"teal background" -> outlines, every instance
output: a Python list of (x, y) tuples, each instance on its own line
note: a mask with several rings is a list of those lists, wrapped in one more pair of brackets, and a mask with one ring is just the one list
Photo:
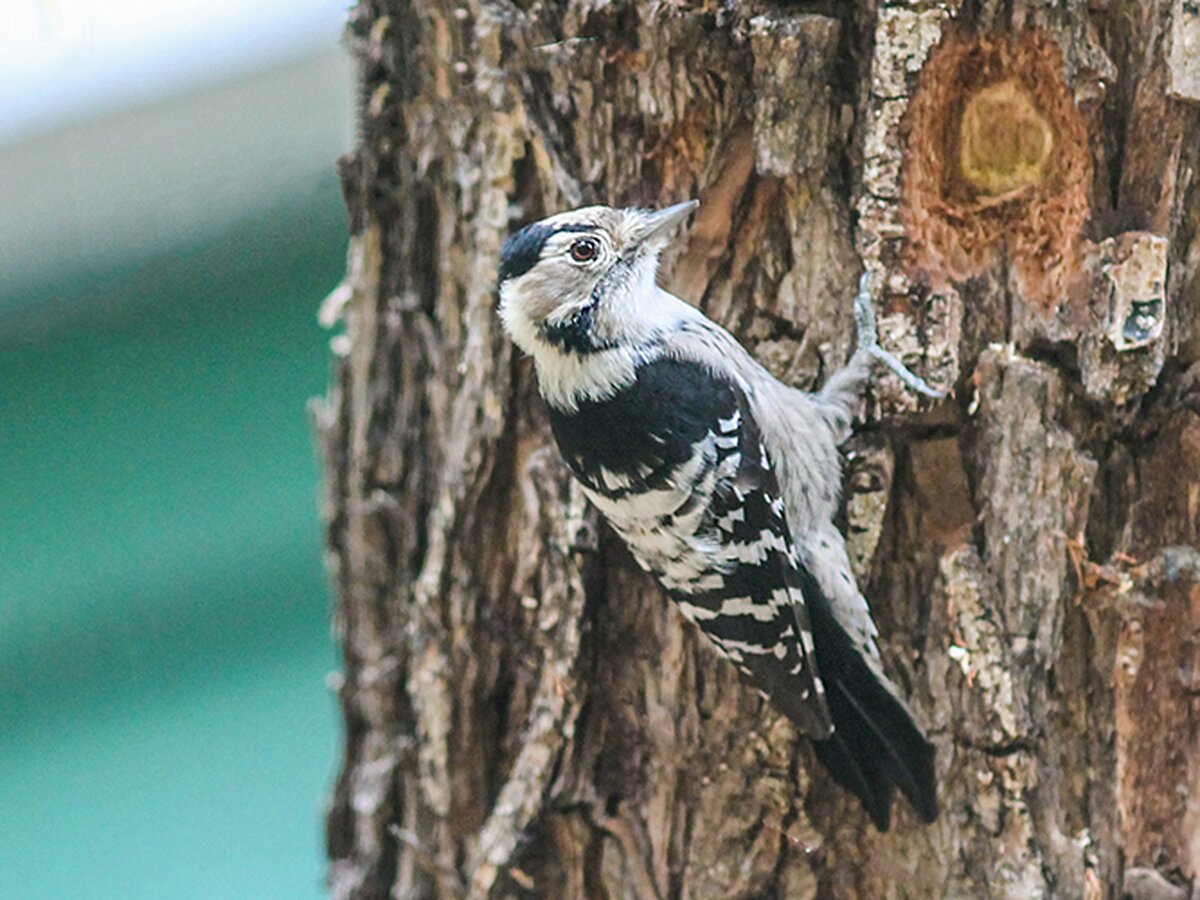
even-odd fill
[(316, 308), (344, 271), (346, 224), (330, 163), (321, 183), (219, 231), (148, 256), (5, 290), (0, 309), (19, 309), (27, 320), (0, 331), (0, 848), (0, 898), (302, 898), (322, 895), (321, 807), (331, 780), (337, 747), (337, 716), (325, 679), (335, 667), (317, 513), (318, 470), (305, 404), (326, 389), (329, 335), (316, 326)]

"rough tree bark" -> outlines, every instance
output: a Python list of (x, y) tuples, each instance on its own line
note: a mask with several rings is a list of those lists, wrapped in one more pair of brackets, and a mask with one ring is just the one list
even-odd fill
[[(344, 316), (329, 399), (315, 408), (326, 471), (324, 506), (344, 671), (337, 688), (345, 718), (344, 760), (327, 816), (334, 897), (513, 896), (580, 897), (1187, 896), (1200, 869), (1200, 308), (1200, 11), (1185, 0), (981, 0), (777, 3), (473, 0), (360, 0), (348, 27), (362, 82), (359, 148), (341, 164), (352, 232), (347, 279), (322, 310), (326, 322)], [(876, 611), (888, 664), (937, 744), (943, 814), (922, 828), (902, 803), (891, 833), (876, 834), (855, 802), (827, 780), (794, 730), (710, 652), (588, 508), (554, 453), (530, 368), (503, 337), (493, 306), (498, 248), (512, 228), (550, 212), (591, 202), (658, 205), (696, 196), (703, 203), (687, 236), (664, 260), (665, 283), (740, 336), (780, 378), (811, 387), (849, 355), (851, 295), (865, 266), (881, 301), (883, 341), (954, 397), (933, 405), (882, 379), (848, 448), (847, 523), (859, 576)]]

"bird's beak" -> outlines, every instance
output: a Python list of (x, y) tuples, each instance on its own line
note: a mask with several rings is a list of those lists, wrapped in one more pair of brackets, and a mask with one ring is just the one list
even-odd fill
[(688, 200), (651, 213), (645, 218), (639, 239), (639, 243), (643, 243), (654, 238), (665, 238), (670, 230), (688, 217), (700, 204), (695, 200)]

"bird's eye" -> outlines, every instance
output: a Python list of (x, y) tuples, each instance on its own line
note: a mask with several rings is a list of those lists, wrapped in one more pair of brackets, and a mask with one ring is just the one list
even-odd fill
[(596, 258), (599, 253), (599, 245), (596, 240), (589, 238), (581, 238), (574, 241), (570, 246), (569, 250), (571, 257), (574, 261), (582, 263), (591, 261)]

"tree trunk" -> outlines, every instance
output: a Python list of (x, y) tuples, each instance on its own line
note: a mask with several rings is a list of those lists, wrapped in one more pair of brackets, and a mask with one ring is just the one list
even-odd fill
[[(338, 690), (345, 720), (344, 758), (327, 821), (334, 897), (512, 896), (575, 897), (1185, 896), (1200, 867), (1200, 315), (1200, 12), (1185, 0), (945, 0), (941, 2), (759, 4), (360, 0), (349, 33), (361, 72), (360, 147), (341, 164), (352, 232), (347, 279), (322, 310), (326, 321), (345, 316), (329, 399), (315, 408), (326, 471), (324, 507), (345, 668)], [(585, 203), (656, 206), (693, 197), (703, 202), (690, 231), (664, 258), (663, 283), (735, 333), (783, 380), (810, 388), (849, 357), (852, 295), (863, 267), (873, 276), (883, 342), (954, 396), (932, 404), (881, 378), (847, 449), (846, 528), (857, 570), (880, 627), (885, 661), (936, 744), (942, 815), (923, 827), (902, 803), (886, 835), (816, 766), (808, 743), (706, 646), (586, 505), (554, 450), (530, 365), (504, 338), (494, 305), (501, 240), (520, 223)]]

